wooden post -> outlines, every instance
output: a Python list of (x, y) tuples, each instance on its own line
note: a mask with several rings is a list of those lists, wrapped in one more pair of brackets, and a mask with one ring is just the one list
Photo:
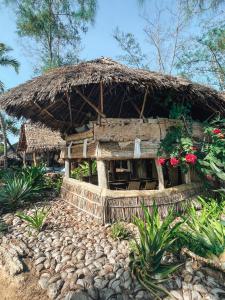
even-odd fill
[(164, 185), (164, 179), (162, 166), (158, 164), (157, 159), (155, 159), (155, 164), (158, 176), (158, 183), (159, 181), (158, 188), (159, 190), (163, 190), (165, 188)]
[(91, 182), (92, 170), (92, 162), (89, 158), (88, 162), (89, 168), (89, 184)]
[(191, 183), (191, 174), (190, 169), (189, 167), (187, 173), (184, 174), (184, 183), (187, 184)]
[(102, 160), (97, 160), (97, 165), (98, 181), (98, 185), (101, 187), (106, 188), (108, 187), (107, 176), (106, 166), (106, 162)]
[(66, 178), (70, 178), (71, 174), (71, 161), (68, 159), (66, 159), (65, 162), (65, 176)]
[(27, 152), (23, 151), (23, 166), (26, 167), (26, 153)]
[(147, 176), (146, 164), (145, 164), (144, 160), (140, 159), (136, 161), (138, 162), (136, 164), (137, 168), (137, 174), (139, 178), (146, 178)]
[(36, 154), (37, 153), (33, 152), (33, 162), (34, 166), (37, 166)]

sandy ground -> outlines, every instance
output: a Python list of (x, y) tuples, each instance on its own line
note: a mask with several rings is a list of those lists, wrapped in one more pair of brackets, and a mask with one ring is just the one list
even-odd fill
[(1, 269), (0, 270), (0, 299), (3, 300), (46, 300), (49, 298), (45, 295), (44, 291), (39, 288), (38, 287), (36, 279), (30, 274), (32, 273), (27, 273), (26, 275), (18, 276), (14, 278), (10, 277)]

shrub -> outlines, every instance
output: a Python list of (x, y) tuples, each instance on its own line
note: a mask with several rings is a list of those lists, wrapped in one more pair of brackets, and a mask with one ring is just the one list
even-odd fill
[(113, 239), (124, 240), (129, 239), (130, 235), (131, 237), (131, 232), (125, 227), (123, 223), (119, 222), (114, 223), (111, 227), (111, 235)]
[(177, 234), (181, 245), (186, 247), (194, 253), (203, 257), (210, 258), (214, 256), (218, 256), (225, 251), (225, 228), (222, 221), (220, 221), (221, 209), (217, 203), (217, 207), (214, 202), (208, 203), (201, 201), (202, 205), (202, 210), (198, 213), (192, 205), (187, 211), (187, 217), (182, 217), (185, 221), (180, 230)]
[(176, 217), (171, 211), (163, 221), (160, 220), (158, 209), (155, 203), (154, 203), (151, 215), (148, 210), (143, 205), (144, 219), (145, 220), (135, 217), (134, 222), (138, 229), (140, 236), (140, 240), (135, 240), (137, 250), (130, 253), (130, 266), (133, 273), (141, 284), (153, 294), (156, 299), (160, 299), (159, 293), (161, 293), (169, 295), (168, 291), (159, 285), (162, 282), (169, 277), (169, 275), (177, 269), (180, 265), (168, 265), (162, 263), (162, 259), (165, 253), (172, 245), (175, 241), (174, 234), (178, 229), (181, 224), (180, 222), (174, 223)]
[(19, 218), (27, 223), (28, 223), (29, 227), (30, 227), (38, 231), (39, 232), (42, 230), (43, 226), (49, 212), (50, 211), (44, 208), (40, 209), (35, 208), (33, 215), (29, 215), (22, 212), (19, 212), (16, 214)]
[[(89, 175), (89, 163), (85, 161), (81, 163), (80, 163), (78, 167), (73, 170), (72, 169), (71, 176), (71, 177), (78, 180), (83, 179), (81, 178)], [(96, 161), (93, 161), (92, 164), (92, 174), (96, 174), (97, 172), (97, 166)]]
[(33, 182), (24, 177), (19, 178), (15, 176), (15, 177), (7, 181), (7, 182), (0, 190), (0, 202), (4, 205), (10, 208), (14, 208), (18, 205), (22, 204), (27, 201), (36, 198), (40, 197), (40, 194), (42, 190), (42, 188), (38, 186), (34, 186)]
[(31, 182), (33, 186), (38, 186), (44, 188), (45, 186), (45, 167), (41, 165), (42, 166), (28, 166), (23, 168), (22, 170), (23, 171), (19, 173), (18, 176), (23, 176), (25, 179), (26, 180)]

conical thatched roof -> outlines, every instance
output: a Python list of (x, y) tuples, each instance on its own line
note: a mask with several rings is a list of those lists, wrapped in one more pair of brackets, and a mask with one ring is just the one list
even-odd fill
[[(0, 97), (0, 102), (2, 106), (8, 113), (19, 117), (23, 116), (34, 121), (39, 121), (44, 123), (49, 127), (65, 131), (81, 125), (90, 120), (96, 120), (99, 113), (103, 116), (112, 118), (116, 117), (127, 118), (138, 118), (143, 111), (143, 116), (148, 117), (167, 117), (172, 102), (190, 102), (192, 108), (191, 112), (194, 119), (203, 120), (218, 112), (225, 114), (225, 97), (214, 89), (198, 84), (193, 83), (183, 78), (163, 75), (159, 73), (133, 69), (106, 58), (102, 58), (91, 61), (84, 62), (74, 66), (69, 66), (58, 68), (18, 86), (12, 89)], [(144, 100), (145, 102), (144, 108), (142, 112)]]
[(39, 124), (26, 123), (21, 126), (19, 142), (17, 146), (17, 152), (26, 151), (26, 153), (31, 153), (35, 152), (39, 153), (41, 152), (58, 150), (62, 149), (65, 145), (65, 141), (61, 138), (60, 134), (58, 131), (54, 131), (44, 126)]

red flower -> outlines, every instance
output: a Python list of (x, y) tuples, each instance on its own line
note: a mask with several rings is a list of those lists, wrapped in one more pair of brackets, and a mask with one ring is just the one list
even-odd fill
[(170, 164), (174, 167), (178, 165), (179, 163), (179, 159), (175, 158), (177, 157), (172, 157), (170, 160)]
[(159, 165), (164, 165), (166, 161), (166, 159), (164, 158), (159, 158), (157, 161)]
[(221, 129), (217, 128), (215, 128), (212, 132), (217, 135), (218, 134), (222, 133)]
[(196, 160), (197, 160), (197, 156), (193, 154), (189, 153), (191, 154), (186, 154), (185, 158), (186, 162), (191, 164), (195, 164)]

